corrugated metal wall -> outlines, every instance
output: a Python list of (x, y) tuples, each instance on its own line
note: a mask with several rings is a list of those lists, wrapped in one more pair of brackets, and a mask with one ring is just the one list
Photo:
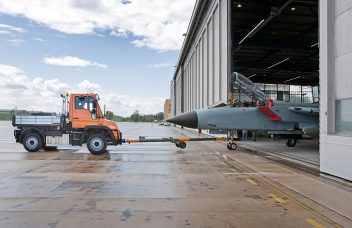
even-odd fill
[(213, 0), (207, 10), (206, 15), (202, 22), (195, 39), (192, 44), (190, 49), (182, 51), (186, 53), (185, 61), (178, 64), (182, 65), (176, 73), (174, 83), (176, 84), (175, 88), (171, 87), (174, 98), (172, 104), (176, 106), (173, 109), (173, 114), (177, 115), (183, 112), (205, 107), (221, 101), (227, 101), (227, 74), (228, 50), (227, 46), (228, 34), (228, 0)]
[[(178, 73), (178, 75), (176, 77), (175, 92), (176, 97), (178, 94), (182, 94), (182, 80), (181, 76), (182, 72), (181, 69)], [(181, 97), (177, 97), (175, 103), (175, 107), (176, 113), (181, 113)]]
[(171, 111), (170, 116), (174, 116), (176, 112), (175, 109), (176, 108), (175, 101), (175, 96), (174, 83), (175, 83), (173, 79), (171, 82), (170, 88), (170, 92), (171, 106)]

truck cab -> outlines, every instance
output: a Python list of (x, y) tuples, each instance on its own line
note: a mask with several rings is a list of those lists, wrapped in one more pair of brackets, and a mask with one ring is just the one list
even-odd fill
[(29, 116), (13, 116), (13, 126), (17, 127), (14, 133), (17, 142), (22, 143), (27, 151), (32, 152), (38, 151), (42, 148), (45, 148), (51, 137), (63, 138), (64, 135), (68, 136), (70, 145), (77, 146), (81, 146), (86, 143), (89, 150), (92, 154), (101, 154), (105, 152), (108, 145), (118, 145), (122, 144), (122, 136), (116, 123), (105, 118), (103, 113), (99, 104), (99, 97), (97, 94), (90, 93), (86, 94), (72, 94), (60, 95), (63, 99), (63, 108), (61, 116), (39, 116), (35, 115)]

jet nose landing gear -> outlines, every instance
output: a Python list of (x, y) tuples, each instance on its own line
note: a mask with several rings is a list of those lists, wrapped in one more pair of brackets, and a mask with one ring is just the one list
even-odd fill
[(227, 148), (230, 150), (236, 150), (237, 148), (237, 144), (235, 142), (231, 141), (230, 140), (227, 144)]

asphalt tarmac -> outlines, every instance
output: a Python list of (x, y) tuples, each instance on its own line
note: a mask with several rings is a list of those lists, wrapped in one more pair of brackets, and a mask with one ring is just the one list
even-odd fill
[[(314, 176), (254, 155), (249, 154), (240, 148), (234, 152), (226, 149), (224, 143), (216, 142), (198, 142), (188, 143), (187, 148), (182, 150), (169, 143), (134, 144), (108, 148), (109, 152), (101, 156), (91, 155), (85, 147), (60, 147), (56, 150), (33, 153), (26, 152), (21, 144), (16, 144), (13, 135), (13, 128), (9, 122), (0, 122), (0, 227), (131, 227), (292, 227), (352, 227), (352, 193), (351, 188)], [(178, 128), (161, 126), (149, 123), (145, 124), (123, 123), (120, 127), (126, 138), (137, 138), (138, 136), (165, 137), (196, 136), (192, 133)]]

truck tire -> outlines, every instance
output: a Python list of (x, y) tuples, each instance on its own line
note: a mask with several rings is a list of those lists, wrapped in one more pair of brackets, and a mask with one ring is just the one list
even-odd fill
[(187, 145), (186, 142), (182, 141), (181, 142), (180, 140), (179, 145), (178, 147), (182, 149), (185, 149)]
[(286, 143), (287, 146), (290, 147), (295, 147), (297, 142), (297, 140), (293, 139), (288, 139)]
[(25, 149), (29, 152), (36, 152), (40, 150), (43, 146), (43, 140), (41, 136), (36, 133), (30, 133), (26, 134), (23, 140), (23, 144)]
[(107, 141), (104, 136), (103, 136), (99, 134), (95, 134), (90, 136), (87, 141), (87, 147), (91, 154), (97, 155), (102, 154), (106, 152), (107, 145)]

